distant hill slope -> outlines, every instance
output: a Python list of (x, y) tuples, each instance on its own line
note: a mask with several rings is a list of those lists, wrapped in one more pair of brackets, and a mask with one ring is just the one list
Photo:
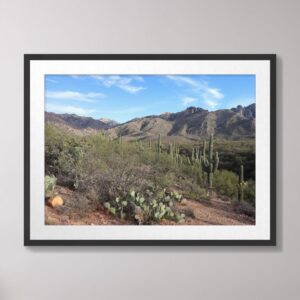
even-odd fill
[(210, 112), (201, 108), (194, 107), (190, 107), (183, 111), (175, 113), (165, 113), (158, 116), (149, 116), (132, 120), (108, 130), (113, 136), (120, 136), (118, 135), (140, 138), (146, 138), (160, 133), (164, 136), (202, 137), (212, 134), (216, 136), (227, 138), (238, 137), (255, 137), (255, 104), (252, 104), (246, 107), (240, 106), (230, 109), (224, 109)]
[(106, 118), (101, 118), (98, 120), (106, 124), (110, 127), (113, 127), (119, 124), (119, 123), (113, 120)]
[(213, 134), (218, 137), (227, 138), (255, 137), (255, 126), (256, 110), (255, 103), (245, 107), (241, 106), (237, 106), (236, 108), (211, 111), (196, 107), (190, 107), (180, 112), (174, 113), (164, 113), (160, 115), (147, 116), (142, 118), (137, 118), (122, 124), (116, 122), (111, 120), (105, 119), (96, 120), (89, 117), (81, 117), (76, 115), (64, 114), (45, 113), (45, 119), (47, 123), (52, 123), (79, 130), (85, 129), (102, 130), (106, 130), (111, 136), (116, 137), (121, 135), (126, 138), (144, 139), (153, 137), (159, 134), (163, 136), (178, 136), (190, 138), (203, 137)]
[(118, 124), (118, 123), (112, 120), (107, 119), (103, 119), (97, 120), (90, 117), (86, 117), (80, 116), (73, 114), (57, 114), (50, 112), (45, 112), (45, 122), (48, 123), (53, 123), (58, 125), (62, 125), (66, 127), (70, 127), (77, 130), (86, 129), (102, 130), (106, 130)]

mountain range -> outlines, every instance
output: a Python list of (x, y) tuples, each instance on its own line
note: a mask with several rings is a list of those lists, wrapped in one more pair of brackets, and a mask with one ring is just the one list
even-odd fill
[(60, 125), (64, 127), (68, 127), (79, 130), (87, 129), (98, 130), (106, 130), (118, 124), (118, 123), (112, 120), (103, 118), (99, 119), (99, 120), (88, 117), (79, 116), (75, 114), (58, 114), (51, 112), (45, 112), (45, 122)]
[(57, 114), (49, 112), (45, 112), (45, 122), (55, 124), (69, 130), (80, 131), (96, 131), (103, 130), (108, 132), (113, 138), (121, 135), (126, 138), (145, 139), (150, 138), (159, 134), (163, 136), (181, 136), (190, 138), (203, 137), (213, 134), (216, 136), (224, 138), (232, 138), (255, 137), (255, 129), (256, 106), (255, 103), (245, 107), (240, 105), (234, 108), (228, 109), (222, 109), (214, 111), (210, 111), (197, 107), (189, 107), (182, 111), (175, 113), (163, 113), (159, 115), (154, 115), (133, 119), (125, 123), (120, 124), (113, 120), (102, 118), (97, 120), (90, 117), (84, 117), (71, 114)]

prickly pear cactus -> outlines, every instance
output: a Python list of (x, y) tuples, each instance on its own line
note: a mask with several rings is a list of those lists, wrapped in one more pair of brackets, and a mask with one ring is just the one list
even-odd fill
[(128, 194), (125, 199), (116, 198), (114, 201), (104, 203), (104, 207), (112, 214), (117, 216), (123, 219), (125, 218), (135, 220), (139, 224), (146, 224), (159, 223), (163, 219), (168, 219), (177, 222), (184, 222), (186, 216), (180, 212), (174, 211), (174, 202), (181, 202), (183, 196), (177, 192), (173, 192), (167, 193), (166, 190), (161, 191), (157, 194), (152, 191), (148, 190), (145, 195), (143, 195), (132, 190)]

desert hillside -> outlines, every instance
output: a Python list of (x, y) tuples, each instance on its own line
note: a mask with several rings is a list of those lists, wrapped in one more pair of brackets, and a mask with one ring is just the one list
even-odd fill
[(46, 224), (91, 225), (119, 224), (146, 225), (162, 224), (167, 225), (183, 224), (188, 225), (250, 225), (255, 223), (255, 105), (244, 107), (240, 106), (229, 110), (225, 109), (212, 112), (198, 108), (192, 107), (177, 113), (164, 113), (160, 115), (134, 119), (120, 125), (112, 120), (102, 119), (98, 120), (74, 115), (46, 113), (45, 146), (45, 205), (45, 216)]
[(114, 138), (119, 137), (121, 134), (124, 138), (131, 139), (140, 139), (155, 138), (159, 134), (166, 136), (178, 136), (188, 138), (208, 137), (211, 133), (216, 137), (228, 139), (251, 138), (255, 137), (255, 103), (245, 107), (241, 106), (237, 106), (236, 108), (211, 111), (196, 107), (190, 107), (182, 111), (175, 113), (165, 113), (158, 115), (134, 119), (120, 125), (116, 121), (102, 118), (98, 120), (88, 117), (83, 117), (72, 114), (58, 114), (46, 112), (45, 119), (46, 123), (56, 124), (66, 128), (71, 128), (75, 130), (101, 130), (105, 131)]

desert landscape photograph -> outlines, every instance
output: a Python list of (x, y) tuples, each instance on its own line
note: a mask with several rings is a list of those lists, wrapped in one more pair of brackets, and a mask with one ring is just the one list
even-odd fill
[(187, 74), (165, 75), (107, 75), (103, 74), (83, 75), (45, 75), (45, 225), (86, 225), (90, 226), (111, 225), (255, 225), (255, 143), (256, 99), (255, 75), (191, 75)]

